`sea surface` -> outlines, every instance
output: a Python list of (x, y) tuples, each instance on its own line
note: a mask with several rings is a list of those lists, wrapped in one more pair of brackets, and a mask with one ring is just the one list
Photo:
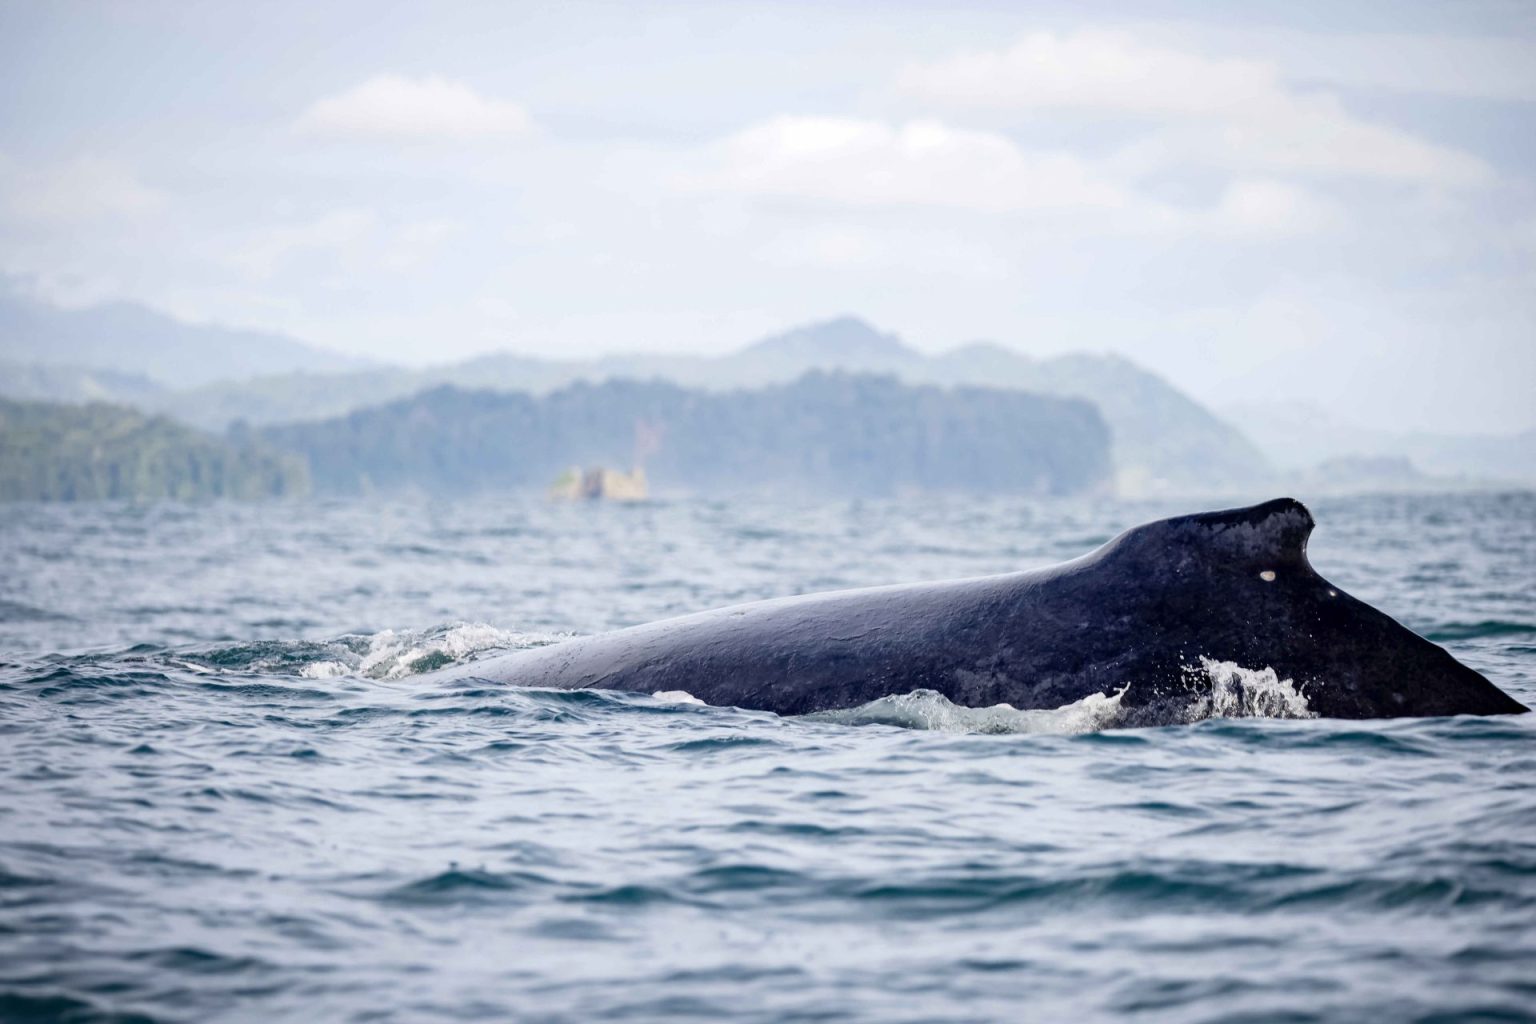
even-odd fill
[[(437, 684), (429, 671), (494, 652), (739, 601), (807, 591), (990, 573), (1042, 565), (1083, 553), (1130, 525), (1210, 503), (921, 499), (805, 505), (703, 500), (621, 506), (422, 498), (378, 503), (8, 505), (0, 516), (0, 1021), (1504, 1021), (1536, 1021), (1536, 716), (1375, 721), (1242, 717), (1242, 706), (1162, 729), (1119, 729), (1089, 706), (1040, 713), (961, 709), (921, 693), (810, 720), (699, 705), (687, 698)], [(1312, 562), (1325, 576), (1445, 646), (1526, 704), (1536, 703), (1536, 494), (1317, 500)]]

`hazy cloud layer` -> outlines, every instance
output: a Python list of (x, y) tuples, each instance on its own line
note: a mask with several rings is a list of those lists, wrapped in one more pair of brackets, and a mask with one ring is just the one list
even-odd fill
[(1130, 118), (1156, 126), (1149, 137), (1128, 147), (1118, 159), (1140, 171), (1195, 165), (1250, 170), (1372, 177), (1461, 186), (1487, 183), (1491, 171), (1474, 156), (1430, 144), (1405, 133), (1351, 116), (1335, 96), (1286, 87), (1278, 67), (1267, 61), (1202, 55), (1144, 43), (1123, 32), (1087, 31), (1074, 34), (1030, 33), (1006, 49), (965, 52), (905, 71), (900, 84), (914, 97), (956, 107), (1025, 112), (1069, 112), (1077, 116)]
[(376, 75), (338, 94), (319, 99), (302, 113), (296, 124), (301, 133), (324, 138), (454, 142), (519, 135), (530, 129), (531, 119), (518, 103), (482, 96), (466, 84), (435, 76), (414, 79), (397, 74)]
[(66, 225), (141, 217), (157, 212), (165, 203), (166, 197), (139, 180), (130, 166), (122, 160), (81, 155), (56, 162), (26, 165), (0, 154), (0, 195), (3, 199), (3, 214), (8, 221), (23, 223)]
[(991, 13), (899, 4), (874, 17), (861, 6), (487, 7), (464, 3), (378, 14), (348, 1), (321, 9), (151, 5), (106, 9), (66, 4), (11, 7), (0, 14), (0, 114), (10, 126), (0, 160), (0, 269), (16, 286), (65, 302), (131, 298), (189, 317), (280, 330), (346, 350), (419, 363), (501, 348), (570, 355), (632, 348), (721, 350), (808, 318), (858, 311), (930, 350), (985, 336), (1031, 352), (1118, 349), (1212, 402), (1307, 399), (1365, 422), (1450, 431), (1532, 426), (1529, 380), (1536, 379), (1536, 24), (1488, 9), (1394, 6), (1388, 18), (1299, 5), (1290, 24), (1227, 6), (1219, 22), (1195, 4), (1150, 23), (1133, 6), (1084, 19), (1068, 6)]
[(1003, 214), (1052, 209), (1102, 208), (1123, 209), (1130, 199), (1114, 184), (1098, 178), (1090, 165), (1064, 152), (1027, 152), (1000, 134), (957, 129), (935, 120), (911, 121), (897, 125), (849, 118), (782, 116), (748, 127), (709, 147), (703, 162), (711, 168), (695, 182), (749, 195), (801, 197), (840, 205), (885, 207), (936, 206)]

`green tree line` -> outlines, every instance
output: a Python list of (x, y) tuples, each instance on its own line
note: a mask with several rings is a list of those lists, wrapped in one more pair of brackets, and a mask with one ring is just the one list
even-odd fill
[(0, 500), (43, 500), (251, 498), (307, 494), (308, 476), (303, 457), (228, 442), (161, 416), (149, 416), (130, 408), (100, 403), (73, 405), (0, 399)]
[(628, 467), (635, 458), (637, 433), (642, 436), (646, 469), (655, 489), (716, 493), (766, 490), (854, 496), (931, 492), (1074, 494), (1106, 485), (1111, 476), (1110, 433), (1096, 407), (1084, 400), (978, 387), (945, 388), (904, 384), (891, 377), (814, 372), (786, 385), (731, 392), (706, 392), (659, 381), (614, 380), (598, 384), (578, 383), (541, 397), (444, 386), (330, 420), (265, 427), (258, 435), (269, 446), (304, 456), (318, 492), (352, 494), (408, 489), (451, 493), (545, 487), (572, 464)]

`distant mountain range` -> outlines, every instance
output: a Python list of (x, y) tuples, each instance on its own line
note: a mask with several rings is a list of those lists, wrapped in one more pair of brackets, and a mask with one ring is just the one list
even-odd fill
[(70, 312), (17, 297), (0, 289), (0, 392), (14, 397), (62, 401), (115, 401), (162, 413), (215, 432), (239, 420), (254, 426), (334, 417), (442, 386), (544, 395), (577, 381), (662, 380), (715, 392), (784, 383), (815, 370), (886, 374), (908, 383), (999, 387), (1086, 399), (1098, 405), (1112, 433), (1117, 482), (1122, 493), (1240, 490), (1275, 486), (1318, 462), (1363, 456), (1409, 458), (1426, 487), (1441, 479), (1536, 481), (1536, 432), (1510, 437), (1450, 437), (1372, 432), (1344, 426), (1315, 408), (1265, 405), (1228, 409), (1220, 417), (1155, 374), (1120, 356), (1082, 353), (1037, 359), (997, 344), (978, 342), (935, 355), (924, 354), (853, 316), (789, 330), (723, 356), (628, 353), (583, 360), (559, 360), (500, 353), (422, 370), (372, 364), (277, 335), (188, 324), (128, 303)]
[[(209, 429), (222, 429), (237, 419), (258, 425), (336, 416), (442, 385), (544, 394), (579, 380), (660, 380), (715, 391), (789, 382), (815, 369), (889, 374), (909, 383), (998, 387), (1088, 399), (1099, 406), (1112, 431), (1118, 480), (1126, 491), (1241, 485), (1263, 478), (1269, 468), (1260, 452), (1239, 432), (1161, 378), (1118, 356), (1077, 354), (1038, 360), (995, 344), (977, 343), (929, 357), (857, 318), (845, 317), (788, 331), (724, 356), (622, 354), (587, 360), (553, 360), (501, 353), (419, 371), (389, 366), (322, 374), (308, 370), (209, 383), (193, 388), (116, 396)], [(80, 380), (94, 398), (113, 382), (83, 373)], [(70, 398), (60, 389), (36, 397)]]
[[(113, 303), (76, 310), (62, 309), (0, 290), (0, 357), (0, 369), (10, 375), (18, 366), (62, 368), (91, 390), (91, 371), (116, 371), (117, 377), (95, 376), (96, 384), (125, 384), (124, 393), (78, 397), (109, 397), (133, 401), (143, 396), (142, 380), (162, 388), (189, 388), (221, 380), (238, 380), (277, 373), (354, 371), (372, 365), (369, 361), (332, 352), (277, 334), (187, 323), (132, 303)], [(66, 380), (34, 377), (31, 383), (44, 390), (66, 391)], [(26, 397), (63, 398), (65, 394), (35, 394)]]
[(904, 385), (890, 377), (813, 372), (790, 382), (746, 391), (710, 392), (661, 381), (613, 380), (596, 384), (578, 382), (542, 396), (440, 387), (329, 420), (272, 425), (257, 432), (263, 447), (293, 453), (306, 461), (317, 492), (345, 494), (398, 492), (461, 493), (547, 488), (562, 471), (578, 465), (628, 466), (639, 443), (646, 451), (645, 466), (659, 493), (764, 493), (874, 498), (911, 493), (1067, 495), (1106, 490), (1111, 486), (1109, 431), (1091, 402), (1008, 390)]
[(1422, 432), (1392, 432), (1362, 428), (1309, 403), (1269, 403), (1227, 407), (1224, 414), (1258, 444), (1274, 464), (1283, 471), (1304, 470), (1321, 464), (1363, 458), (1407, 460), (1415, 470), (1443, 483), (1465, 482), (1536, 482), (1536, 429), (1508, 435), (1445, 435)]
[(144, 405), (153, 404), (166, 389), (143, 375), (104, 369), (96, 369), (70, 365), (54, 365), (23, 363), (0, 360), (0, 393), (14, 399), (80, 403), (100, 401)]

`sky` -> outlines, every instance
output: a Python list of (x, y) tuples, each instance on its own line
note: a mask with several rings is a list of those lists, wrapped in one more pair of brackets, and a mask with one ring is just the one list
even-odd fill
[(193, 321), (280, 331), (330, 348), (416, 365), (498, 350), (571, 357), (627, 350), (723, 352), (796, 324), (853, 312), (928, 352), (983, 338), (1038, 356), (1076, 350), (1120, 352), (1216, 407), (1309, 402), (1362, 427), (1463, 433), (1523, 430), (1536, 425), (1536, 3), (1454, 3), (847, 3), (188, 3), (0, 0), (0, 274), (27, 294), (69, 306), (130, 299)]

